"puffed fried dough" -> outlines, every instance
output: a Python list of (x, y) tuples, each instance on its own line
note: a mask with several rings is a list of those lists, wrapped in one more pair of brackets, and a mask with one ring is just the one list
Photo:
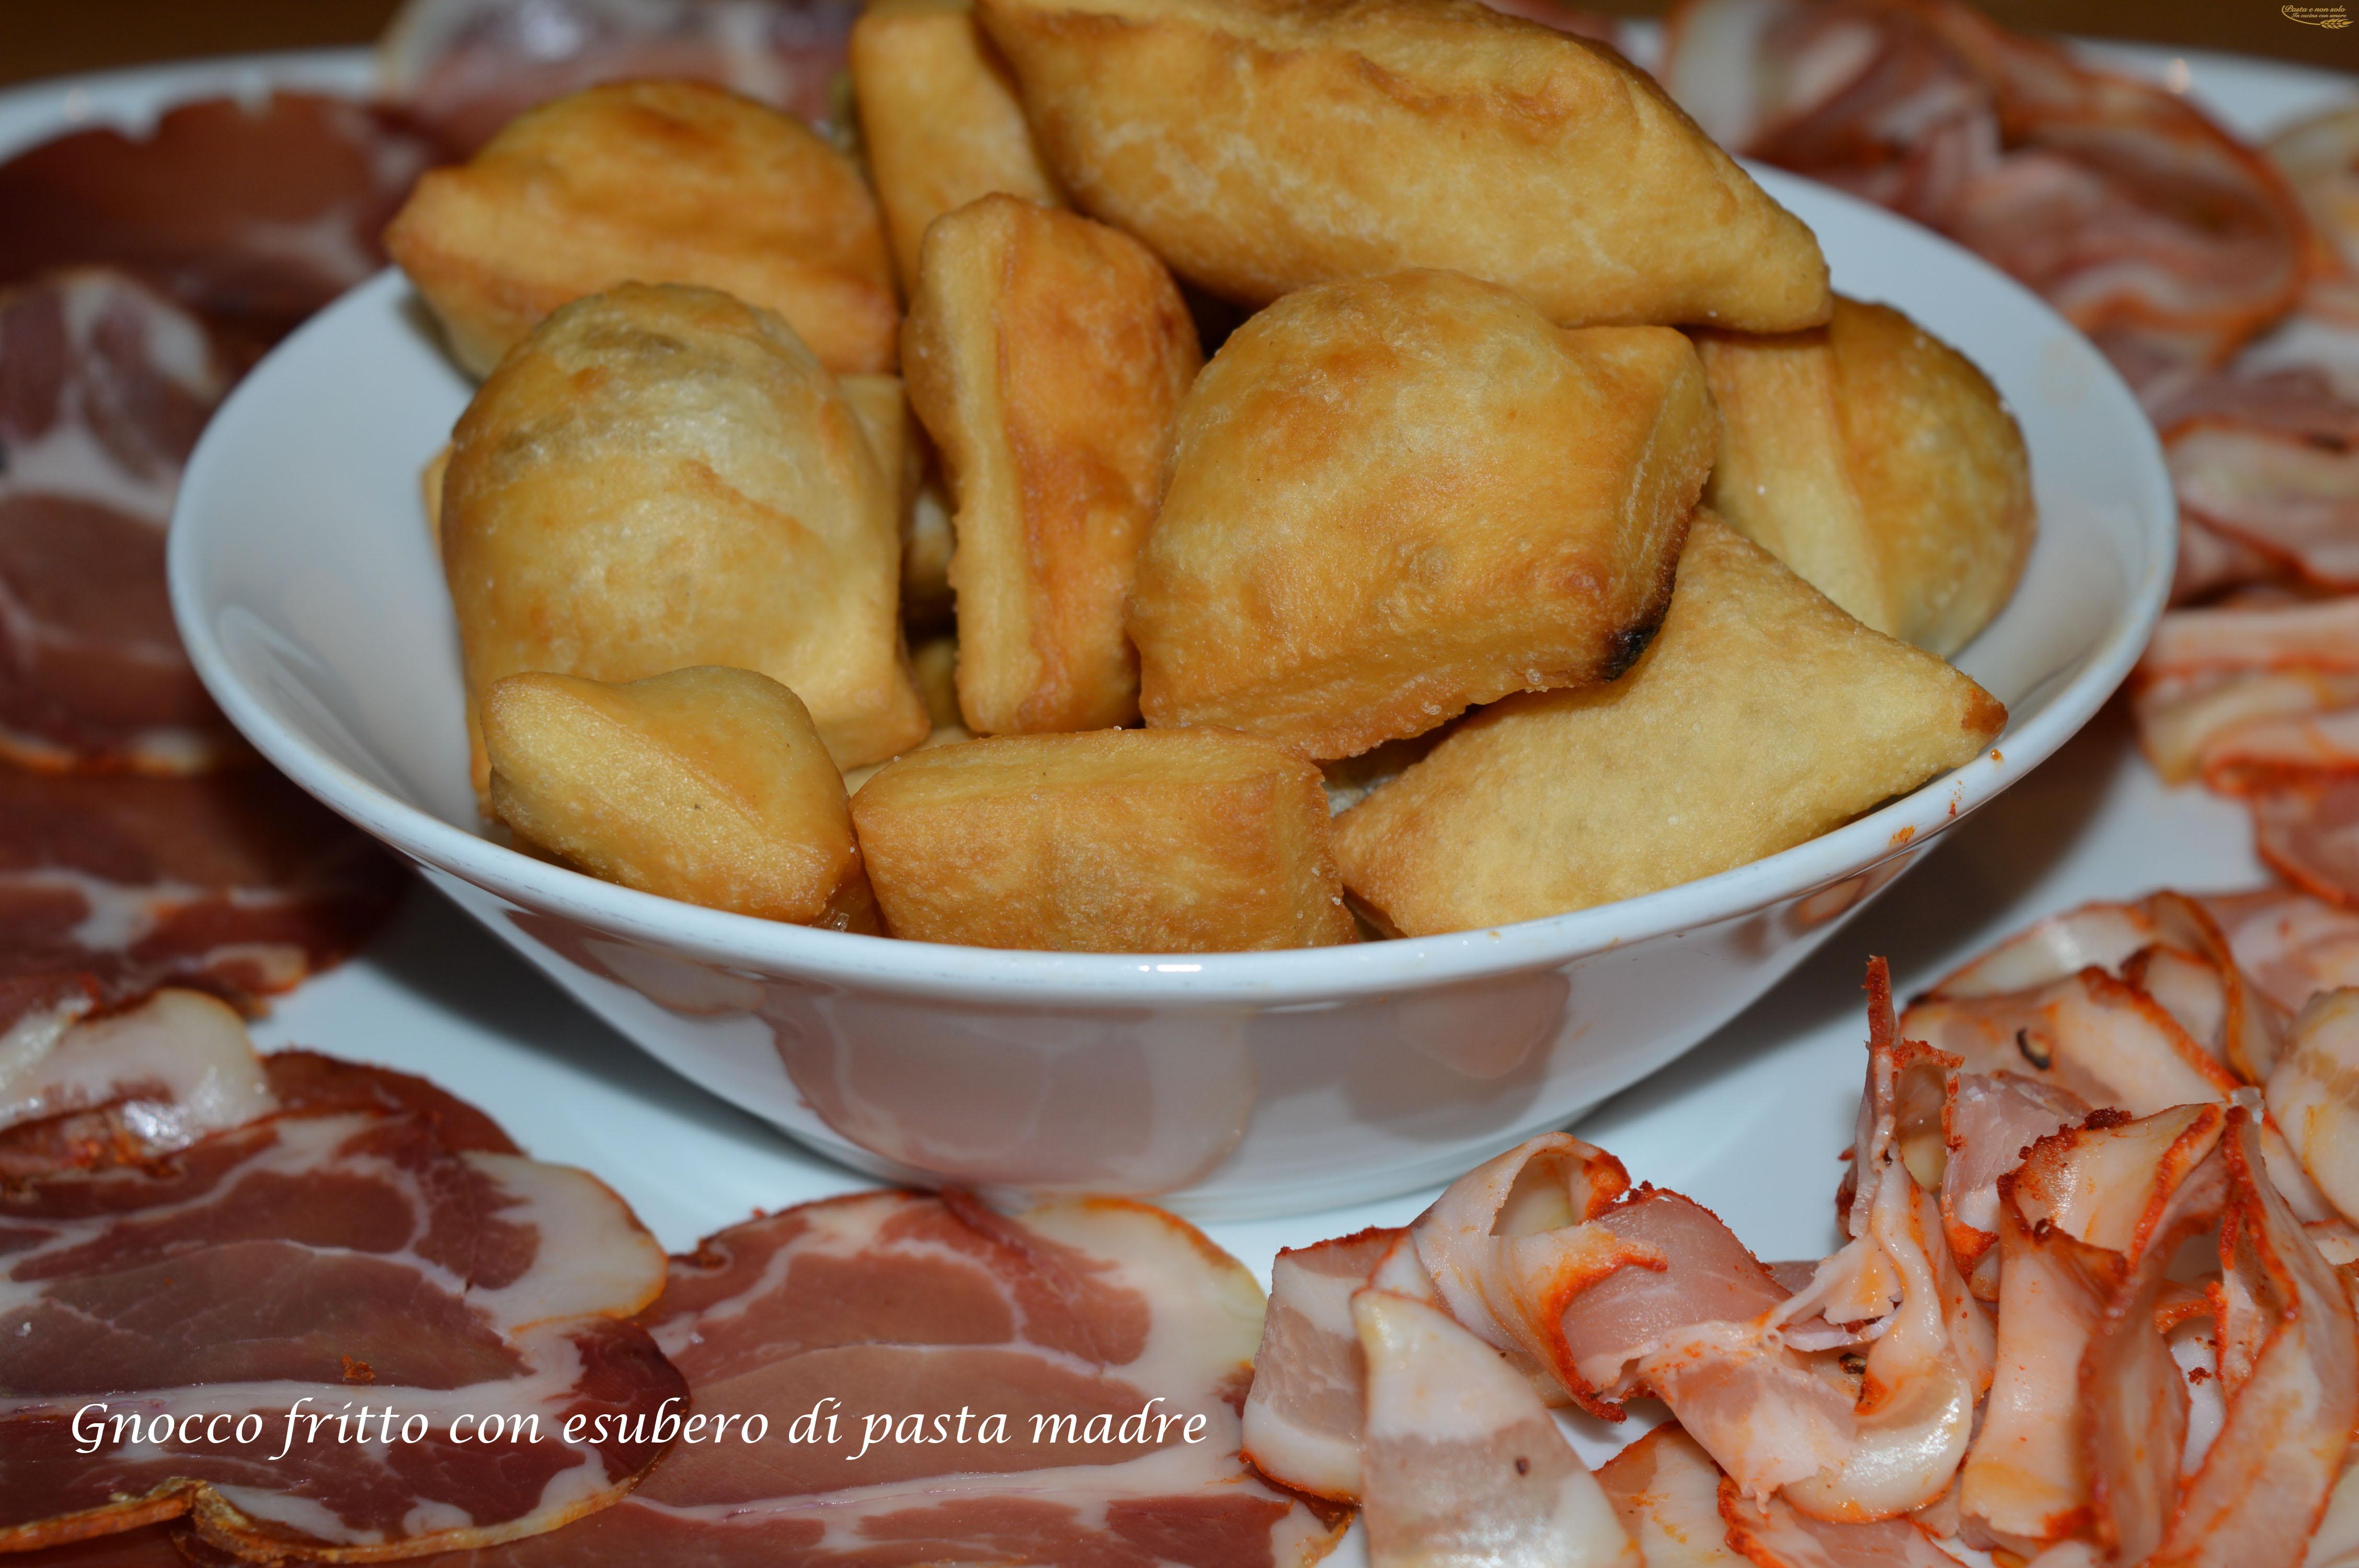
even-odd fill
[(1256, 305), (1308, 285), (1419, 267), (1449, 267), (1514, 287), (1561, 325), (1701, 323), (1780, 332), (1824, 322), (1830, 305), (1825, 262), (1810, 230), (1768, 197), (1645, 75), (1609, 49), (1466, 0), (977, 0), (979, 16), (1015, 71), (1025, 107), (1052, 171), (1079, 207), (1143, 239), (1181, 275), (1217, 293)]
[(940, 218), (929, 230), (902, 342), (911, 400), (941, 455), (956, 505), (950, 573), (961, 640), (957, 690), (968, 727), (987, 733), (1073, 730), (1123, 724), (1137, 717), (1137, 662), (1124, 626), (1139, 548), (1152, 524), (1175, 415), (1201, 362), (1192, 321), (1170, 276), (1152, 253), (1128, 236), (1081, 217), (994, 194)]
[(1839, 299), (1829, 328), (1774, 339), (1713, 332), (1697, 338), (1722, 422), (1721, 459), (1707, 496), (1726, 519), (1871, 627), (1946, 655), (1966, 644), (2004, 607), (2021, 574), (2034, 538), (2035, 513), (2024, 438), (1996, 391), (1972, 362), (1888, 307)]
[(2006, 709), (1973, 681), (1931, 654), (1864, 627), (1769, 556), (1705, 513), (1690, 532), (1669, 613), (1655, 642), (1630, 672), (1608, 687), (1514, 697), (1472, 717), (1430, 754), (1336, 820), (1336, 852), (1348, 889), (1379, 924), (1409, 935), (1503, 925), (1603, 904), (1737, 867), (1809, 839), (1972, 758), (2003, 730)]
[(1043, 166), (1006, 65), (974, 20), (972, 0), (872, 0), (852, 30), (848, 60), (864, 146), (905, 292), (916, 288), (920, 240), (931, 221), (988, 193), (1004, 192), (1049, 205), (1062, 205), (1055, 183)]
[(875, 913), (842, 782), (799, 699), (778, 683), (749, 671), (704, 665), (616, 685), (543, 673), (518, 674), (495, 683), (485, 697), (484, 730), (492, 764), (489, 795), (494, 813), (521, 837), (605, 881), (705, 906), (797, 924), (875, 931)]
[(1432, 730), (1463, 708), (1509, 694), (1607, 679), (1628, 662), (1666, 603), (1680, 541), (1712, 459), (1717, 426), (1689, 341), (1665, 328), (1557, 329), (1511, 292), (1451, 273), (1426, 272), (1321, 287), (1289, 296), (1238, 330), (1203, 372), (1182, 408), (1164, 503), (1140, 561), (1130, 625), (1142, 661), (1142, 707), (1149, 726), (1219, 724), (1266, 735), (1328, 760)]
[(619, 683), (691, 665), (723, 665), (766, 674), (797, 692), (841, 766), (881, 760), (925, 738), (929, 725), (900, 652), (896, 486), (872, 451), (848, 399), (782, 320), (708, 288), (631, 285), (560, 308), (484, 384), (456, 427), (443, 492), (442, 548), (462, 642), (479, 791), (488, 783), (479, 722), (482, 697), (500, 677), (534, 669)]
[(637, 81), (594, 87), (534, 108), (506, 127), (466, 165), (427, 172), (386, 232), (386, 245), (446, 327), (455, 356), (475, 375), (487, 374), (502, 354), (558, 306), (627, 281), (697, 283), (782, 314), (831, 370), (866, 373), (892, 369), (897, 318), (889, 259), (875, 204), (854, 165), (790, 116), (715, 88), (690, 81)]
[(888, 930), (896, 937), (1004, 948), (1155, 953), (1270, 949), (1348, 943), (1355, 934), (1329, 852), (1330, 816), (1317, 768), (1278, 746), (1222, 730), (1102, 730), (1070, 734), (998, 737), (924, 751), (889, 764), (853, 796), (853, 813)]

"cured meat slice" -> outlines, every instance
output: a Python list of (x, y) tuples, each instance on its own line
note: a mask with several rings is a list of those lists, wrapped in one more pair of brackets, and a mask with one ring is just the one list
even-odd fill
[(2277, 559), (2213, 528), (2182, 511), (2180, 517), (2180, 546), (2168, 604), (2174, 608), (2193, 603), (2225, 590), (2276, 577), (2281, 568)]
[(2095, 1107), (2115, 1108), (2138, 1116), (2188, 1103), (2223, 1102), (2239, 1083), (2153, 999), (2098, 968), (2092, 967), (2047, 986), (2004, 995), (1951, 999), (1938, 994), (1913, 1005), (1899, 1018), (1899, 1032), (1955, 1057), (1965, 1071), (2027, 1077), (2062, 1089)]
[(489, 1115), (421, 1077), (376, 1065), (362, 1064), (307, 1050), (276, 1051), (261, 1060), (269, 1092), (280, 1109), (315, 1112), (365, 1110), (417, 1114), (432, 1123), (439, 1142), (448, 1151), (517, 1154), (523, 1152)]
[(2171, 440), (2166, 455), (2181, 506), (2202, 522), (2272, 557), (2320, 586), (2339, 589), (2359, 589), (2359, 454), (2310, 438), (2251, 426), (2204, 424)]
[(2275, 169), (2187, 103), (2158, 86), (2087, 70), (2057, 48), (2008, 35), (1959, 0), (1687, 0), (1672, 13), (1660, 74), (1665, 85), (1725, 146), (1848, 189), (1942, 230), (2038, 289), (2086, 332), (2120, 341), (2120, 352), (2142, 361), (2215, 362), (2292, 306), (2306, 277), (2307, 225), (2297, 200)]
[(2338, 778), (2327, 784), (2301, 783), (2254, 793), (2247, 798), (2255, 827), (2255, 846), (2261, 858), (2288, 881), (2310, 894), (2348, 907), (2359, 906), (2359, 778)]
[(2332, 257), (2331, 265), (2313, 281), (2305, 303), (2310, 308), (2347, 320), (2359, 321), (2359, 114), (2345, 106), (2301, 122), (2278, 132), (2268, 144), (2268, 154), (2294, 187)]
[(470, 155), (510, 119), (533, 105), (600, 82), (639, 78), (681, 78), (715, 83), (822, 124), (830, 118), (834, 79), (846, 69), (849, 31), (860, 7), (850, 0), (549, 0), (527, 7), (505, 0), (408, 0), (379, 45), (380, 85), (386, 95), (433, 131), (458, 156)]
[(1811, 1518), (1779, 1498), (1756, 1502), (1743, 1495), (1733, 1480), (1723, 1481), (1719, 1500), (1729, 1544), (1759, 1568), (1958, 1568), (1959, 1560), (1939, 1548), (1922, 1529), (1910, 1520), (1898, 1519), (1872, 1522), (1832, 1522)]
[(1264, 1304), (1251, 1276), (1181, 1221), (1142, 1204), (1071, 1199), (1005, 1219), (962, 1196), (886, 1192), (810, 1204), (731, 1227), (674, 1262), (663, 1299), (642, 1319), (688, 1379), (698, 1412), (767, 1412), (771, 1427), (758, 1444), (682, 1443), (625, 1501), (554, 1534), (475, 1554), (469, 1568), (582, 1568), (657, 1563), (805, 1568), (984, 1562), (1085, 1563), (1095, 1568), (1308, 1564), (1329, 1550), (1343, 1521), (1256, 1477), (1239, 1457), (1241, 1400)]
[(2215, 746), (2224, 754), (2239, 745), (2248, 727), (2262, 721), (2320, 714), (2359, 703), (2359, 673), (2284, 669), (2168, 678), (2142, 685), (2131, 697), (2142, 749), (2167, 783), (2179, 784), (2194, 778), (2212, 765)]
[[(616, 1196), (585, 1173), (505, 1154), (446, 1150), (428, 1116), (361, 1113), (273, 1116), (147, 1164), (45, 1175), (0, 1191), (0, 1551), (29, 1548), (182, 1517), (206, 1542), (240, 1556), (401, 1555), (541, 1531), (610, 1501), (658, 1455), (651, 1422), (687, 1386), (630, 1315), (662, 1288), (663, 1254)], [(488, 1440), (482, 1425), (493, 1411), (520, 1419)], [(375, 1413), (372, 1433), (357, 1431), (360, 1406)]]
[(1375, 1227), (1305, 1248), (1282, 1249), (1272, 1264), (1272, 1283), (1250, 1390), (1242, 1414), (1243, 1454), (1265, 1474), (1294, 1488), (1341, 1502), (1356, 1501), (1360, 1493), (1360, 1444), (1365, 1392), (1365, 1363), (1350, 1303), (1405, 1231)]
[(1945, 1233), (1952, 1253), (1985, 1300), (1991, 1295), (1979, 1264), (1999, 1238), (2001, 1180), (2018, 1167), (2038, 1140), (2081, 1120), (2093, 1109), (2083, 1099), (2056, 1086), (2017, 1076), (1961, 1072), (1951, 1076), (1942, 1115), (1946, 1156), (1940, 1188)]
[(2359, 596), (2316, 600), (2297, 600), (2255, 606), (2228, 605), (2166, 611), (2136, 670), (2139, 680), (2192, 672), (2293, 668), (2359, 671)]
[(2346, 448), (2359, 441), (2359, 405), (2345, 396), (2325, 367), (2312, 363), (2293, 363), (2270, 368), (2241, 367), (2223, 372), (2179, 376), (2145, 391), (2141, 397), (2158, 431), (2168, 439), (2201, 427), (2251, 429), (2331, 448)]
[(186, 1147), (210, 1133), (243, 1124), (277, 1108), (261, 1059), (254, 1051), (242, 1018), (217, 999), (196, 992), (166, 989), (135, 1009), (82, 1022), (60, 1034), (51, 1048), (0, 1058), (0, 1180), (77, 1166), (147, 1159)]
[(2267, 1109), (2314, 1183), (2346, 1220), (2359, 1219), (2359, 990), (2340, 989), (2313, 996), (2288, 1032), (2285, 1050), (2266, 1087)]
[(0, 295), (0, 756), (45, 768), (125, 767), (170, 773), (211, 766), (243, 749), (203, 690), (179, 642), (165, 590), (164, 531), (181, 466), (230, 377), (202, 323), (127, 275), (85, 267)]
[(100, 264), (121, 267), (149, 281), (226, 335), (239, 361), (247, 362), (309, 315), (385, 265), (379, 234), (433, 153), (431, 142), (367, 105), (321, 94), (280, 91), (260, 100), (212, 98), (174, 106), (140, 136), (107, 126), (76, 131), (34, 146), (0, 164), (0, 283), (20, 282), (60, 267)]
[(1353, 1298), (1352, 1310), (1368, 1366), (1363, 1506), (1373, 1568), (1477, 1562), (1498, 1568), (1642, 1568), (1642, 1558), (1596, 1480), (1575, 1454), (1529, 1383), (1439, 1306), (1379, 1290), (1364, 1290)]
[(2248, 892), (2213, 896), (2201, 901), (2227, 936), (2240, 968), (2251, 977), (2268, 1002), (2286, 1017), (2297, 1013), (2315, 992), (2359, 983), (2359, 916), (2291, 888), (2274, 887)]
[(165, 983), (212, 990), (237, 1002), (283, 990), (352, 952), (387, 914), (404, 881), (389, 858), (277, 774), (258, 767), (180, 778), (108, 775), (59, 776), (0, 766), (0, 1052), (32, 1052), (93, 1005), (120, 1006)]
[(1646, 1568), (1744, 1568), (1745, 1560), (1725, 1545), (1726, 1525), (1719, 1511), (1720, 1470), (1708, 1454), (1674, 1422), (1665, 1422), (1623, 1450), (1596, 1472), (1597, 1479), (1643, 1556)]

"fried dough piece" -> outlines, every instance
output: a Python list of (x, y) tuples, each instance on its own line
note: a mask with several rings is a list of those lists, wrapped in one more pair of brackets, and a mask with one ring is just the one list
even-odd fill
[(1277, 745), (1224, 730), (1100, 730), (1071, 734), (998, 737), (922, 751), (887, 765), (853, 796), (853, 814), (889, 933), (897, 937), (1002, 948), (1162, 953), (1273, 949), (1349, 943), (1354, 933), (1331, 856), (1329, 812), (1317, 768)]
[(1168, 271), (1143, 244), (1091, 220), (992, 194), (938, 220), (929, 231), (903, 341), (911, 401), (940, 450), (956, 503), (950, 573), (959, 627), (958, 692), (968, 727), (987, 733), (1075, 730), (1123, 724), (1137, 717), (1138, 665), (1124, 626), (1139, 548), (1152, 524), (1177, 411), (1201, 362), (1193, 323)]
[(1003, 192), (1048, 205), (1064, 204), (1037, 149), (1006, 67), (974, 19), (972, 0), (873, 0), (852, 28), (849, 64), (864, 146), (905, 293), (917, 287), (920, 240), (933, 220), (989, 193)]
[(1411, 935), (1502, 925), (1591, 907), (1725, 871), (1800, 843), (1970, 759), (2003, 730), (2006, 709), (1978, 685), (1932, 655), (1864, 627), (1765, 552), (1704, 513), (1690, 530), (1663, 629), (1636, 665), (1612, 686), (1512, 697), (1470, 718), (1427, 757), (1336, 820), (1336, 853), (1348, 888), (1383, 928)]
[(629, 281), (704, 284), (782, 315), (832, 371), (876, 372), (892, 369), (897, 320), (889, 259), (875, 204), (854, 165), (791, 116), (702, 83), (666, 81), (601, 85), (534, 108), (506, 126), (467, 164), (425, 174), (386, 233), (386, 247), (445, 326), (454, 354), (472, 373), (486, 375), (501, 356), (559, 305)]
[(800, 925), (875, 931), (875, 909), (853, 833), (844, 787), (801, 702), (788, 687), (753, 671), (701, 665), (618, 685), (545, 673), (520, 673), (494, 683), (484, 702), (492, 811), (520, 836), (603, 880), (704, 906)]
[(1558, 329), (1508, 290), (1446, 272), (1421, 272), (1315, 287), (1288, 297), (1240, 328), (1206, 368), (1182, 408), (1165, 500), (1140, 563), (1130, 625), (1142, 661), (1142, 707), (1150, 726), (1218, 724), (1264, 734), (1329, 760), (1434, 729), (1462, 709), (1516, 691), (1580, 685), (1618, 674), (1662, 613), (1683, 534), (1712, 462), (1717, 429), (1700, 366), (1687, 340), (1665, 328)]
[(799, 694), (837, 763), (848, 767), (890, 756), (925, 738), (928, 720), (902, 654), (897, 603), (899, 543), (895, 483), (875, 454), (845, 395), (781, 319), (708, 288), (631, 285), (560, 308), (484, 384), (456, 427), (443, 490), (442, 557), (461, 633), (478, 791), (488, 784), (479, 708), (492, 682), (535, 669), (619, 683), (691, 665), (723, 665), (764, 673)]
[(952, 548), (949, 506), (935, 451), (910, 407), (906, 385), (897, 374), (847, 374), (837, 378), (885, 471), (897, 476), (903, 618), (913, 632), (950, 621), (952, 601), (947, 573)]
[(1830, 307), (1826, 265), (1813, 235), (1703, 135), (1650, 79), (1610, 49), (1467, 0), (976, 0), (984, 27), (1013, 68), (1030, 123), (1052, 171), (1079, 207), (1143, 239), (1182, 276), (1216, 293), (1256, 306), (1308, 285), (1421, 267), (1449, 267), (1514, 287), (1561, 325), (1697, 323), (1781, 332), (1823, 323)]
[(1705, 332), (1696, 339), (1721, 418), (1721, 457), (1706, 497), (1722, 516), (1870, 627), (1947, 656), (1967, 643), (2006, 603), (2034, 542), (2035, 514), (2025, 440), (1995, 389), (1971, 362), (1891, 308), (1839, 298), (1829, 327), (1781, 338)]

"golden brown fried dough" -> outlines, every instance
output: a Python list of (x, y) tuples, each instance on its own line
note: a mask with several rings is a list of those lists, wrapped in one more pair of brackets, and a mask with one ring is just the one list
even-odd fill
[(974, 20), (972, 0), (873, 0), (851, 31), (849, 61), (864, 149), (905, 291), (916, 288), (920, 240), (931, 221), (988, 193), (1004, 192), (1047, 204), (1062, 205), (1054, 182), (1043, 166), (1006, 65)]
[(1699, 364), (1687, 340), (1666, 328), (1558, 329), (1508, 290), (1449, 273), (1425, 272), (1321, 287), (1288, 297), (1239, 329), (1205, 369), (1183, 406), (1163, 506), (1140, 561), (1130, 625), (1142, 662), (1142, 706), (1149, 725), (1225, 725), (1281, 740), (1323, 760), (1432, 730), (1463, 708), (1509, 693), (1607, 679), (1626, 664), (1663, 611), (1680, 541), (1712, 461), (1717, 429)]
[(705, 665), (617, 685), (542, 673), (518, 674), (494, 683), (484, 702), (492, 808), (517, 835), (610, 881), (701, 905), (796, 924), (875, 930), (874, 911), (842, 784), (801, 702), (787, 687), (751, 671)]
[(1864, 627), (1763, 551), (1705, 514), (1690, 532), (1669, 610), (1658, 636), (1631, 672), (1608, 687), (1514, 697), (1470, 718), (1427, 757), (1336, 820), (1336, 853), (1348, 888), (1382, 926), (1410, 935), (1503, 925), (1603, 904), (1728, 870), (1802, 842), (1970, 759), (2002, 730), (2006, 711), (1986, 691), (1932, 655)]
[(1813, 235), (1705, 136), (1650, 79), (1609, 49), (1466, 0), (977, 0), (979, 16), (1014, 70), (1028, 117), (1052, 170), (1078, 206), (1142, 238), (1183, 276), (1219, 294), (1256, 305), (1312, 284), (1419, 267), (1447, 267), (1516, 287), (1561, 325), (1706, 323), (1759, 331), (1791, 331), (1825, 321), (1830, 305), (1825, 263)]
[(929, 231), (903, 342), (911, 401), (940, 450), (956, 503), (950, 582), (955, 593), (960, 644), (958, 691), (968, 727), (983, 733), (1091, 730), (1127, 722), (1137, 715), (1137, 662), (1123, 625), (1140, 546), (1151, 524), (1176, 412), (1201, 362), (1192, 322), (1169, 273), (1141, 243), (1103, 224), (996, 194), (939, 219)]
[(897, 475), (903, 617), (913, 631), (950, 621), (952, 602), (947, 570), (952, 549), (949, 506), (934, 450), (910, 408), (904, 383), (897, 374), (847, 374), (837, 378), (885, 471)]
[(530, 110), (502, 131), (466, 165), (426, 173), (386, 233), (386, 247), (443, 322), (458, 360), (479, 376), (559, 305), (630, 281), (709, 285), (782, 315), (831, 370), (870, 373), (892, 368), (897, 317), (886, 246), (875, 202), (853, 164), (789, 116), (716, 88), (688, 81), (640, 81), (597, 86)]
[(1343, 902), (1329, 847), (1329, 813), (1317, 768), (1277, 745), (1223, 730), (1111, 730), (988, 739), (924, 751), (889, 764), (854, 795), (853, 813), (889, 932), (898, 937), (1005, 948), (1162, 953), (1284, 948), (1351, 942), (1355, 926)]
[(1890, 308), (1839, 298), (1829, 328), (1777, 338), (1704, 332), (1697, 340), (1722, 421), (1721, 457), (1707, 498), (1730, 524), (1763, 546), (1867, 625), (1945, 655), (1965, 645), (2006, 603), (2029, 554), (2036, 522), (2024, 438), (1996, 391), (1973, 363)]
[(698, 665), (723, 665), (764, 673), (798, 693), (839, 765), (851, 766), (892, 755), (924, 738), (928, 720), (901, 654), (896, 490), (838, 385), (780, 319), (707, 288), (632, 285), (561, 308), (501, 364), (458, 422), (443, 490), (442, 548), (464, 655), (479, 791), (488, 782), (478, 712), (485, 691), (501, 677), (535, 669), (619, 682)]

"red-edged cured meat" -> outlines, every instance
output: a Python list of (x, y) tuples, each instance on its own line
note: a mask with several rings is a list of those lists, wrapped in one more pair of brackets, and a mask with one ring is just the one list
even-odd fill
[(2254, 424), (2202, 424), (2172, 438), (2166, 454), (2182, 508), (2206, 525), (2259, 550), (2315, 584), (2342, 590), (2359, 587), (2359, 455), (2343, 447)]
[[(272, 1116), (147, 1164), (57, 1173), (0, 1190), (0, 1551), (22, 1549), (181, 1518), (212, 1546), (241, 1556), (399, 1555), (543, 1530), (612, 1501), (660, 1450), (644, 1420), (685, 1399), (685, 1383), (631, 1317), (663, 1286), (663, 1255), (617, 1197), (586, 1173), (506, 1154), (447, 1150), (428, 1116), (361, 1112)], [(538, 1420), (484, 1442), (479, 1422), (493, 1411)], [(365, 1438), (352, 1422), (364, 1404), (380, 1412), (378, 1432)]]
[(2211, 896), (2201, 901), (2223, 930), (2239, 967), (2284, 1016), (2290, 1018), (2317, 992), (2359, 984), (2359, 915), (2290, 888), (2274, 887), (2247, 892)]
[(409, 0), (379, 44), (381, 89), (459, 156), (471, 153), (524, 109), (599, 82), (636, 78), (682, 78), (708, 81), (763, 101), (817, 124), (829, 119), (835, 80), (846, 68), (848, 36), (860, 7), (850, 0), (549, 0), (525, 6), (505, 0)]
[(275, 773), (256, 766), (184, 778), (44, 774), (0, 766), (0, 1040), (19, 1050), (19, 1033), (52, 1034), (94, 1006), (125, 1004), (162, 984), (194, 986), (240, 1001), (280, 991), (353, 951), (385, 918), (403, 881), (388, 857)]
[(1298, 1489), (1339, 1502), (1356, 1501), (1361, 1485), (1360, 1445), (1365, 1392), (1365, 1358), (1352, 1315), (1352, 1300), (1406, 1232), (1397, 1228), (1373, 1228), (1305, 1248), (1282, 1249), (1273, 1261), (1271, 1288), (1251, 1388), (1242, 1413), (1243, 1452), (1262, 1472)]
[(2253, 794), (2248, 802), (2254, 821), (2256, 848), (2263, 860), (2303, 892), (2346, 907), (2359, 907), (2359, 779), (2345, 778), (2326, 784), (2299, 784)]
[(308, 316), (384, 265), (381, 231), (435, 151), (430, 141), (367, 105), (321, 94), (281, 91), (258, 101), (215, 97), (171, 108), (143, 135), (105, 127), (76, 131), (32, 147), (0, 165), (0, 283), (21, 282), (59, 267), (104, 264), (134, 272), (203, 318), (227, 337), (240, 361), (249, 361)]
[(2055, 47), (2006, 34), (1961, 0), (1685, 0), (1669, 23), (1662, 81), (1723, 145), (1853, 190), (1946, 232), (2035, 288), (2118, 356), (2145, 365), (2217, 362), (2293, 306), (2309, 275), (2309, 231), (2299, 203), (2277, 170), (2191, 105), (2158, 86), (2085, 69)]
[(664, 1298), (642, 1319), (687, 1378), (699, 1412), (767, 1412), (770, 1432), (760, 1444), (681, 1443), (625, 1501), (553, 1535), (475, 1554), (467, 1568), (597, 1568), (603, 1564), (910, 1565), (945, 1562), (1060, 1563), (1103, 1568), (1308, 1564), (1328, 1551), (1342, 1523), (1253, 1476), (1239, 1457), (1239, 1414), (1263, 1306), (1252, 1277), (1181, 1221), (1145, 1206), (1116, 1200), (1066, 1200), (1005, 1219), (963, 1198), (877, 1192), (808, 1205), (731, 1227), (673, 1263)]
[(182, 464), (230, 377), (201, 321), (123, 273), (83, 268), (0, 294), (0, 757), (47, 769), (94, 767), (170, 773), (200, 770), (241, 749), (190, 668), (174, 627), (165, 588), (164, 532)]

